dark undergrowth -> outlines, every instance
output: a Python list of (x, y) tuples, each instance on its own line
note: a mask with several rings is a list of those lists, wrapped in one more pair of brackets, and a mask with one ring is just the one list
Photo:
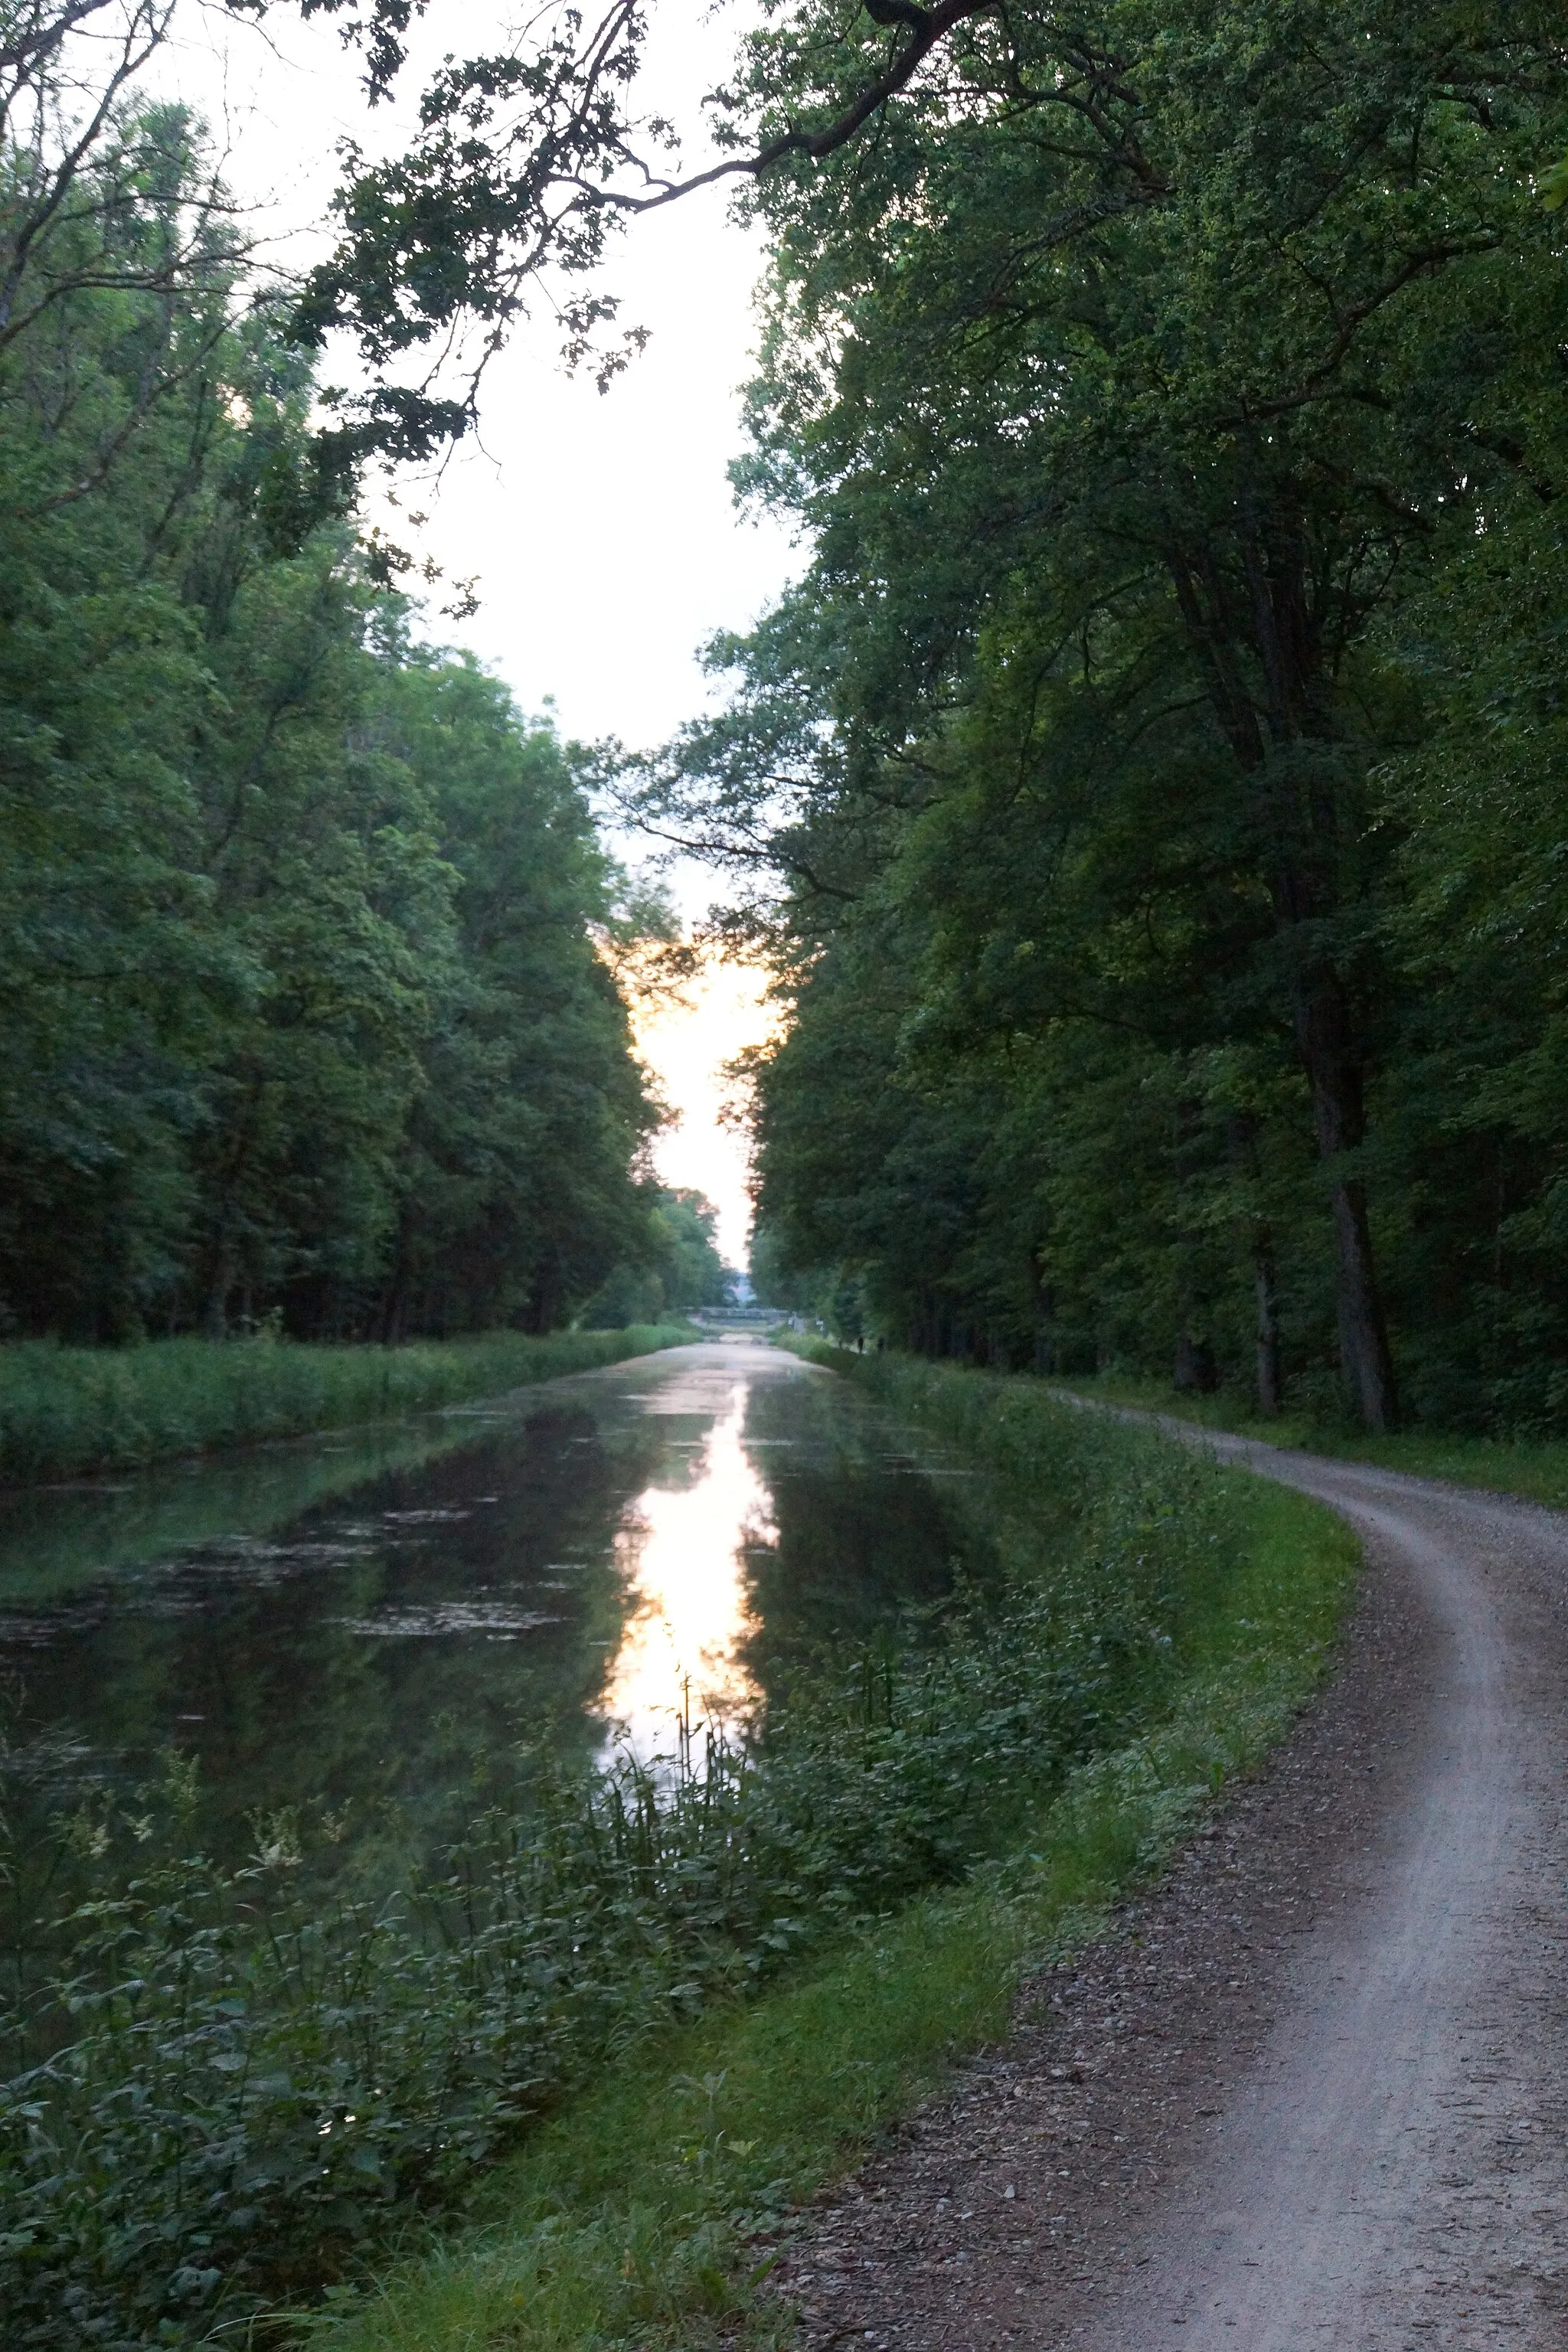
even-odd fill
[(0, 1345), (0, 1486), (17, 1486), (140, 1466), (158, 1461), (384, 1420), (594, 1368), (692, 1340), (694, 1330), (683, 1325), (532, 1336), (506, 1330), (446, 1342), (416, 1342), (395, 1347), (295, 1343), (262, 1338), (218, 1342), (185, 1337), (119, 1349), (70, 1348), (33, 1341)]
[(346, 2346), (687, 2344), (745, 2320), (747, 2242), (1001, 2021), (1020, 1969), (1162, 1854), (1218, 1787), (1263, 1752), (1319, 1673), (1353, 1567), (1353, 1546), (1327, 1515), (1148, 1434), (1055, 1406), (1037, 1384), (881, 1363), (865, 1375), (889, 1402), (967, 1448), (986, 1476), (973, 1488), (1005, 1567), (994, 1593), (961, 1595), (922, 1647), (828, 1663), (748, 1748), (694, 1734), (662, 1766), (555, 1781), (526, 1818), (488, 1814), (433, 1874), (390, 1901), (314, 1895), (308, 1832), (275, 1822), (247, 1870), (226, 1875), (181, 1851), (187, 1801), (179, 1763), (134, 1822), (82, 1810), (58, 1822), (52, 1852), (12, 1856), (15, 1953), (0, 2163), (0, 2287), (10, 2347), (195, 2345), (289, 2305), (299, 2325)]

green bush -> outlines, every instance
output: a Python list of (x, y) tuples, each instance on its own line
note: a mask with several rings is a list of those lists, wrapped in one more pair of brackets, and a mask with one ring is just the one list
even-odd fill
[[(61, 1832), (70, 1865), (95, 1874), (87, 1897), (37, 1948), (68, 1952), (67, 1963), (23, 1970), (6, 2022), (10, 2079), (0, 2097), (0, 2286), (16, 2352), (58, 2345), (63, 2314), (80, 2341), (113, 2348), (192, 2343), (271, 2304), (305, 2297), (384, 2246), (411, 2211), (460, 2208), (483, 2162), (522, 2126), (630, 2044), (769, 1978), (784, 1961), (931, 1886), (960, 1880), (1070, 1768), (1162, 1718), (1180, 1687), (1185, 1655), (1239, 1561), (1242, 1523), (1225, 1476), (1177, 1447), (1029, 1397), (1018, 1416), (995, 1383), (975, 1383), (975, 1430), (1001, 1465), (997, 1528), (1008, 1570), (994, 1595), (961, 1594), (939, 1639), (830, 1666), (747, 1747), (687, 1738), (671, 1759), (547, 1785), (528, 1818), (486, 1815), (437, 1874), (392, 1905), (313, 1899), (296, 1822), (272, 1823), (250, 1869), (231, 1877), (169, 1851), (128, 1885), (114, 1867), (125, 1828), (79, 1816)], [(1033, 1502), (1024, 1518), (1009, 1512), (1014, 1482)], [(180, 1820), (176, 1773), (168, 1831)]]
[[(1322, 1675), (1360, 1561), (1354, 1536), (1321, 1505), (1242, 1472), (1224, 1473), (1216, 1499), (1226, 1563), (1212, 1606), (1191, 1605), (1151, 1698), (1150, 1720), (1121, 1745), (1100, 1748), (1027, 1803), (958, 1883), (940, 1884), (826, 1941), (752, 2000), (719, 2001), (692, 2021), (626, 2050), (486, 2176), (470, 2228), (405, 2239), (401, 2260), (379, 2260), (299, 2321), (319, 2352), (463, 2352), (502, 2344), (515, 2352), (577, 2352), (615, 2344), (672, 2352), (720, 2346), (778, 2352), (781, 2312), (756, 2285), (788, 2217), (857, 2165), (888, 2128), (950, 2081), (954, 2061), (1006, 2033), (1020, 1980), (1108, 1927), (1106, 1906), (1158, 1871), (1229, 1782), (1260, 1764)], [(1062, 1498), (1085, 1458), (1071, 1443), (1048, 1444), (1051, 1405), (1038, 1384), (943, 1369), (920, 1390), (921, 1417), (939, 1444), (962, 1425), (977, 1433), (970, 1464), (994, 1469), (988, 1437), (1016, 1460), (1031, 1423), (1041, 1439), (1038, 1481), (977, 1480), (993, 1528), (998, 1496), (1008, 1494), (1003, 1538), (1012, 1559), (1043, 1564), (1040, 1525), (1064, 1531)], [(898, 1382), (902, 1372), (879, 1364), (867, 1377)]]
[(390, 1418), (599, 1366), (689, 1341), (694, 1334), (685, 1326), (635, 1326), (615, 1331), (570, 1331), (535, 1337), (508, 1330), (449, 1342), (388, 1347), (302, 1344), (261, 1339), (217, 1342), (191, 1338), (150, 1342), (122, 1349), (72, 1348), (31, 1341), (0, 1347), (0, 1482), (15, 1485), (143, 1465), (174, 1455), (202, 1453)]

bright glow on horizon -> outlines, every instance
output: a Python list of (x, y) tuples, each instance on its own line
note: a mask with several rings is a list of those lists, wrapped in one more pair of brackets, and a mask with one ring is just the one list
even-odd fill
[(635, 1023), (637, 1049), (678, 1120), (654, 1141), (653, 1159), (661, 1180), (673, 1186), (691, 1187), (704, 1193), (718, 1211), (718, 1244), (727, 1264), (739, 1268), (747, 1265), (751, 1220), (749, 1139), (743, 1131), (721, 1118), (733, 1094), (723, 1067), (748, 1047), (764, 1043), (778, 1026), (777, 1010), (765, 1000), (769, 975), (759, 966), (711, 961), (680, 1002), (668, 1001), (641, 1014)]

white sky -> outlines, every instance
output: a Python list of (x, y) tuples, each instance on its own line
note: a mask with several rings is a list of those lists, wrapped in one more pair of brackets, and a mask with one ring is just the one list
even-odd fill
[[(481, 447), (465, 443), (436, 485), (411, 478), (397, 487), (402, 513), (385, 518), (392, 536), (440, 564), (449, 582), (478, 575), (479, 614), (461, 625), (431, 618), (430, 634), (474, 651), (531, 711), (551, 698), (564, 734), (651, 746), (701, 708), (710, 692), (695, 658), (700, 643), (718, 626), (746, 626), (778, 593), (801, 560), (777, 524), (743, 521), (735, 512), (724, 468), (742, 445), (738, 389), (749, 373), (761, 246), (728, 219), (728, 196), (719, 188), (637, 222), (613, 246), (604, 282), (622, 298), (621, 324), (648, 327), (650, 345), (601, 397), (589, 377), (567, 378), (559, 362), (560, 331), (546, 318), (521, 326), (485, 378)], [(237, 194), (263, 205), (281, 260), (299, 268), (319, 252), (338, 138), (350, 131), (370, 151), (397, 142), (397, 115), (367, 112), (357, 88), (358, 65), (329, 22), (306, 27), (285, 7), (269, 12), (264, 34), (195, 6), (158, 80), (204, 110), (229, 149), (228, 178)], [(691, 1005), (638, 1027), (644, 1053), (681, 1124), (661, 1139), (655, 1156), (666, 1181), (697, 1186), (716, 1202), (726, 1258), (743, 1263), (747, 1220), (742, 1140), (717, 1125), (721, 1063), (763, 1033), (756, 981), (731, 972), (695, 992)], [(742, 17), (688, 0), (660, 0), (646, 85), (648, 105), (690, 126), (687, 166), (702, 160), (697, 98), (722, 74)], [(509, 12), (487, 0), (434, 0), (405, 87), (417, 91), (421, 62), (456, 47), (469, 54), (502, 45)], [(717, 887), (689, 868), (678, 881), (682, 905), (694, 911)], [(430, 518), (417, 533), (404, 520), (410, 509)]]
[[(546, 317), (521, 324), (484, 381), (480, 439), (462, 444), (437, 487), (410, 477), (398, 491), (404, 507), (430, 516), (423, 533), (388, 517), (403, 543), (433, 554), (451, 581), (479, 574), (481, 612), (463, 625), (431, 619), (431, 633), (470, 648), (505, 677), (526, 709), (552, 696), (564, 733), (652, 745), (700, 707), (706, 692), (695, 650), (715, 627), (746, 625), (778, 593), (799, 559), (777, 523), (742, 521), (733, 508), (725, 467), (742, 446), (737, 390), (750, 373), (762, 249), (753, 233), (731, 224), (722, 186), (634, 222), (611, 246), (604, 285), (623, 299), (619, 322), (650, 329), (649, 347), (601, 396), (588, 376), (567, 378), (560, 363), (561, 330)], [(307, 27), (282, 6), (258, 30), (198, 8), (161, 78), (205, 110), (230, 147), (229, 176), (238, 194), (267, 205), (283, 260), (300, 267), (322, 249), (321, 223), (335, 180), (334, 142), (351, 131), (372, 152), (398, 144), (403, 110), (366, 110), (357, 89), (358, 62), (326, 19)], [(687, 164), (710, 160), (700, 137), (699, 95), (723, 72), (742, 17), (732, 10), (710, 16), (701, 0), (660, 0), (646, 81), (647, 104), (692, 125)], [(457, 45), (468, 53), (504, 45), (509, 12), (488, 0), (435, 1), (403, 86), (416, 92), (423, 62)]]
[(637, 1046), (644, 1059), (658, 1075), (662, 1095), (683, 1113), (679, 1125), (659, 1139), (654, 1155), (666, 1182), (702, 1190), (719, 1209), (719, 1245), (726, 1262), (738, 1266), (745, 1263), (750, 1211), (747, 1195), (748, 1137), (720, 1116), (733, 1096), (723, 1076), (723, 1066), (770, 1033), (777, 1014), (763, 1002), (767, 977), (754, 968), (713, 965), (688, 993), (688, 1003), (641, 1014), (637, 1024)]

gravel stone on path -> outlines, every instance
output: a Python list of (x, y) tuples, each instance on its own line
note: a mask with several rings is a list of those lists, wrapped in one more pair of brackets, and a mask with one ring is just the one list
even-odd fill
[(900, 2352), (1142, 2352), (1153, 2343), (1245, 2347), (1245, 2352), (1395, 2352), (1419, 2345), (1561, 2352), (1568, 2343), (1568, 1839), (1563, 1790), (1568, 1761), (1568, 1518), (1479, 1495), (1231, 1443), (1225, 1447), (1335, 1502), (1368, 1538), (1368, 1568), (1339, 1672), (1267, 1769), (1188, 1845), (1158, 1891), (1118, 1913), (1110, 1937), (1029, 1981), (1006, 2044), (984, 2052), (784, 2241), (767, 2289), (794, 2313), (799, 2352), (858, 2343)]

